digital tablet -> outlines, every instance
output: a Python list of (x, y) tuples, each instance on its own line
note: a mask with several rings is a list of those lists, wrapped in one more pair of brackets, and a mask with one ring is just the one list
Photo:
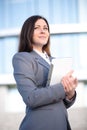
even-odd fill
[(64, 57), (62, 58), (58, 58), (52, 59), (52, 63), (51, 63), (48, 76), (47, 85), (53, 85), (60, 82), (62, 77), (68, 73), (68, 72), (72, 70), (72, 58), (70, 57)]

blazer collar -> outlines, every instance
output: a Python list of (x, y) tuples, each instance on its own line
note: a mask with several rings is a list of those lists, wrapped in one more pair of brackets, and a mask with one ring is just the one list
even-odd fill
[[(39, 61), (37, 62), (39, 63), (45, 67), (49, 69), (50, 65), (50, 64), (47, 63), (44, 58), (41, 57), (37, 52), (33, 51), (31, 53), (35, 59), (35, 60)], [(50, 60), (51, 62), (51, 57)]]

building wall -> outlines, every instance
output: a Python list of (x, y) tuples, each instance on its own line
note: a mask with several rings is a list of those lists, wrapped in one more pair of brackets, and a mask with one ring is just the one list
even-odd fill
[[(59, 25), (60, 24), (66, 26), (66, 24), (71, 24), (69, 25), (78, 24), (85, 24), (87, 23), (87, 19), (86, 14), (87, 14), (87, 10), (86, 6), (87, 2), (86, 0), (50, 0), (4, 0), (0, 0), (0, 18), (1, 16), (0, 25), (0, 30), (1, 34), (3, 30), (5, 31), (11, 29), (11, 30), (16, 29), (21, 29), (21, 27), (23, 23), (29, 16), (38, 14), (42, 15), (47, 18), (48, 21), (50, 25), (54, 25), (55, 24)], [(77, 70), (86, 70), (87, 62), (85, 59), (85, 56), (87, 52), (86, 50), (87, 46), (86, 41), (87, 43), (87, 32), (84, 33), (84, 31), (82, 32), (66, 33), (51, 34), (51, 52), (53, 56), (62, 57), (66, 57), (68, 56), (73, 57), (74, 64), (74, 68)], [(12, 59), (13, 55), (17, 52), (18, 44), (18, 35), (14, 35), (10, 36), (6, 35), (0, 35), (0, 71), (0, 75), (5, 74), (12, 74), (13, 72), (12, 63)], [(54, 28), (54, 30), (55, 32), (56, 28)], [(87, 24), (85, 27), (87, 28)], [(8, 33), (9, 35), (9, 30)]]

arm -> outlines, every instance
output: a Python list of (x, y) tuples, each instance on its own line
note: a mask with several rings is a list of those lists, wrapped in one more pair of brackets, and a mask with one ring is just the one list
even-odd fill
[(35, 78), (34, 70), (31, 57), (30, 56), (27, 63), (26, 56), (24, 55), (18, 54), (14, 56), (13, 59), (14, 76), (17, 84), (18, 89), (21, 95), (22, 96), (25, 103), (25, 104), (31, 108), (33, 108), (49, 104), (60, 101), (62, 98), (62, 101), (65, 97), (65, 92), (63, 87), (61, 83), (59, 84), (57, 84), (52, 87), (44, 87), (38, 88), (36, 79)]
[(76, 92), (75, 90), (74, 96), (70, 99), (69, 100), (66, 95), (66, 98), (63, 100), (66, 107), (67, 108), (71, 107), (74, 103), (76, 99), (76, 94), (77, 96)]

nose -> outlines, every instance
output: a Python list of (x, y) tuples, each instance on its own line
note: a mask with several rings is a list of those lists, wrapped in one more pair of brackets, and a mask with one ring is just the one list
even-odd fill
[(45, 29), (44, 28), (40, 28), (40, 31), (41, 33), (45, 33)]

